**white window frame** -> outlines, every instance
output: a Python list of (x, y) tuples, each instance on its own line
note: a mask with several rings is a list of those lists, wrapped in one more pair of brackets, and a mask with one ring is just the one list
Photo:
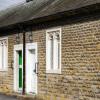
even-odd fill
[[(46, 73), (50, 73), (61, 74), (61, 35), (62, 31), (61, 28), (52, 28), (54, 29), (50, 29), (46, 30)], [(55, 69), (54, 64), (53, 65), (53, 70), (51, 67), (49, 64), (50, 64), (50, 61), (49, 62), (48, 59), (50, 60), (50, 58), (49, 54), (50, 55), (48, 51), (48, 48), (50, 48), (50, 45), (48, 45), (48, 40), (49, 42), (48, 38), (48, 34), (51, 33), (56, 32), (59, 31), (60, 39), (60, 52), (59, 57), (60, 55), (59, 60), (60, 58), (59, 63), (59, 69)], [(53, 53), (53, 59), (54, 57), (55, 53), (54, 55)], [(54, 59), (53, 62), (55, 61)], [(49, 56), (49, 58), (47, 57)], [(53, 50), (53, 52), (54, 52), (54, 51)]]
[[(6, 61), (4, 63), (6, 62), (6, 66), (0, 66), (3, 68), (0, 68), (0, 71), (7, 71), (8, 69), (8, 37), (2, 37), (1, 39), (0, 37), (0, 41), (5, 40), (7, 41), (7, 48), (6, 52), (7, 50), (6, 57)], [(5, 58), (4, 57), (4, 59), (5, 59)]]

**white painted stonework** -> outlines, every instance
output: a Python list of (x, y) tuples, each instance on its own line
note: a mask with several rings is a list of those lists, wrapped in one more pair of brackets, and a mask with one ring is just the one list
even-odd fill
[[(38, 59), (37, 54), (37, 43), (27, 43), (26, 46), (26, 93), (31, 94), (37, 94), (37, 64), (38, 60), (37, 57)], [(23, 45), (21, 44), (19, 45), (15, 45), (14, 48), (14, 91), (17, 92), (21, 92), (18, 87), (18, 71), (17, 60), (18, 58), (17, 51), (22, 50), (22, 55), (23, 53)]]
[[(14, 45), (14, 90), (15, 92), (21, 92), (20, 89), (18, 88), (18, 52), (17, 51), (22, 51), (22, 54), (23, 54), (23, 44), (19, 44), (19, 45)], [(23, 58), (22, 58), (23, 59)], [(23, 60), (22, 60), (23, 61)], [(23, 65), (22, 65), (23, 66)]]

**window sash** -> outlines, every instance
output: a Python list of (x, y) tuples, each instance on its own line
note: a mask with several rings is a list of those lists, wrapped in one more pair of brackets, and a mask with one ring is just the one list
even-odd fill
[(0, 70), (3, 71), (1, 70), (6, 70), (8, 62), (7, 60), (8, 60), (7, 56), (8, 58), (8, 51), (7, 53), (8, 49), (7, 44), (7, 39), (3, 38), (5, 39), (0, 39)]
[(54, 70), (59, 70), (60, 66), (60, 45), (59, 40), (55, 39), (54, 40), (54, 56), (53, 54), (54, 58), (53, 56), (54, 60), (54, 65), (53, 66)]
[(53, 57), (54, 52), (53, 49), (54, 51), (53, 43), (54, 45), (54, 40), (52, 40), (54, 39), (50, 40), (50, 66), (52, 70), (53, 68), (53, 62), (54, 64)]
[[(49, 72), (52, 73), (57, 73), (61, 72), (61, 29), (59, 30), (52, 31), (51, 29), (51, 31), (47, 31), (46, 44), (47, 42), (46, 55), (47, 55), (46, 58), (46, 69), (48, 74)], [(53, 36), (53, 40), (48, 39), (50, 38), (49, 35), (52, 34)], [(56, 33), (59, 35), (59, 39), (57, 38)]]
[(46, 56), (47, 60), (47, 65), (48, 67), (47, 68), (48, 70), (53, 69), (53, 40), (49, 39), (48, 38), (47, 45), (47, 58)]

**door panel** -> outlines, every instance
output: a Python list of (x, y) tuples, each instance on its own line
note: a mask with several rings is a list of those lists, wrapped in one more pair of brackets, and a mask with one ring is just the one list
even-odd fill
[(22, 68), (19, 68), (19, 88), (22, 88)]
[(26, 92), (29, 93), (35, 93), (36, 95), (37, 91), (37, 73), (36, 75), (37, 68), (36, 64), (37, 60), (37, 50), (35, 45), (34, 44), (32, 45), (33, 44), (27, 46), (26, 55)]
[[(35, 62), (36, 62), (35, 58), (36, 60), (35, 55), (35, 49), (31, 50), (29, 50), (30, 56), (30, 63), (33, 63), (31, 64), (30, 65), (31, 78), (30, 81), (31, 79), (31, 90), (30, 88), (31, 91), (29, 92), (34, 92), (34, 91), (36, 87), (35, 85), (36, 85), (35, 81), (36, 83), (36, 79), (35, 66)], [(34, 89), (34, 90), (33, 91), (33, 89)]]
[(22, 51), (18, 51), (19, 55), (19, 65), (22, 65)]
[(17, 60), (19, 61), (18, 64), (19, 70), (18, 68), (19, 74), (18, 73), (19, 78), (19, 89), (23, 88), (22, 87), (22, 75), (23, 77), (22, 72), (22, 51), (18, 51), (19, 58), (18, 56), (19, 59)]

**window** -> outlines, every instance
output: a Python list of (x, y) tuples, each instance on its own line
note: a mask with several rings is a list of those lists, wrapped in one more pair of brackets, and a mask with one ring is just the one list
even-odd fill
[(48, 30), (46, 32), (46, 72), (49, 73), (61, 73), (61, 28), (56, 28), (58, 29)]
[(7, 38), (3, 38), (1, 39), (0, 40), (0, 71), (2, 71), (6, 70), (8, 62), (7, 59), (8, 61), (8, 55), (7, 57), (8, 53), (7, 50), (8, 52), (8, 45)]

